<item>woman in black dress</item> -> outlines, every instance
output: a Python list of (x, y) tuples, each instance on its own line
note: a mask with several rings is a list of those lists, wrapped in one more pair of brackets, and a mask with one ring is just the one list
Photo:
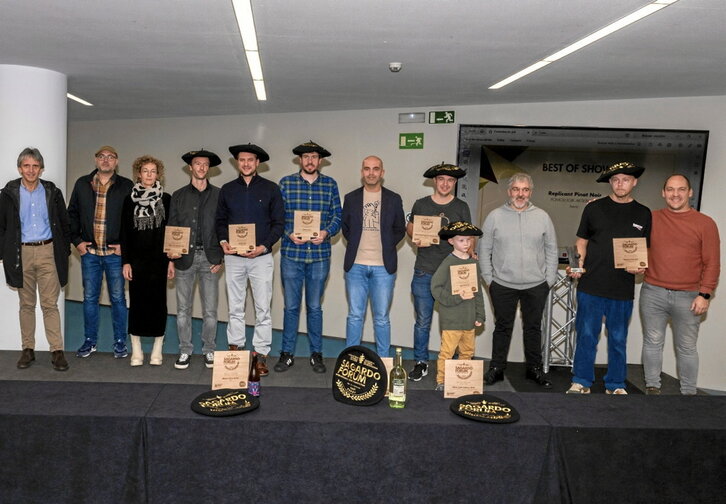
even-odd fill
[(169, 211), (170, 195), (165, 193), (159, 181), (163, 175), (164, 166), (161, 161), (146, 154), (136, 159), (133, 164), (133, 171), (137, 181), (130, 194), (125, 199), (122, 212), (121, 245), (124, 278), (129, 282), (129, 292), (130, 304), (128, 315), (128, 329), (132, 345), (131, 366), (139, 366), (143, 364), (143, 352), (141, 346), (141, 337), (154, 337), (154, 343), (149, 363), (155, 365), (162, 365), (162, 349), (167, 317), (167, 279), (174, 277), (174, 267), (163, 251), (164, 233)]

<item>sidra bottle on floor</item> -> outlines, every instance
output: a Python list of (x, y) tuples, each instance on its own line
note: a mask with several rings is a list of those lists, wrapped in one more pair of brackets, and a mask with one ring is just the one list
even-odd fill
[(402, 363), (402, 353), (400, 347), (396, 349), (394, 364), (389, 376), (389, 406), (392, 408), (404, 408), (406, 400), (407, 380), (407, 374)]
[(248, 378), (248, 393), (253, 396), (259, 397), (260, 393), (260, 376), (258, 368), (258, 357), (257, 352), (252, 352), (253, 357), (252, 359), (251, 366)]

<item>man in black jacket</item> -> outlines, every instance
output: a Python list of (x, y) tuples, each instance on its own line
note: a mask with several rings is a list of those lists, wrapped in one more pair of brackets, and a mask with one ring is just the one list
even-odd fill
[(204, 361), (207, 368), (213, 367), (216, 344), (219, 272), (222, 266), (224, 255), (215, 230), (215, 214), (217, 207), (220, 189), (209, 182), (207, 176), (210, 167), (218, 166), (222, 161), (215, 153), (204, 150), (186, 152), (181, 159), (190, 166), (191, 182), (173, 193), (170, 208), (170, 215), (166, 226), (175, 226), (186, 227), (190, 229), (189, 253), (182, 255), (168, 255), (174, 261), (176, 285), (177, 313), (177, 326), (180, 354), (175, 364), (175, 369), (188, 369), (193, 351), (191, 318), (192, 312), (194, 283), (198, 277), (202, 305), (203, 323), (201, 338)]
[(345, 280), (349, 306), (346, 328), (346, 346), (360, 345), (367, 304), (370, 298), (373, 317), (374, 334), (378, 354), (382, 357), (388, 357), (390, 344), (390, 324), (389, 311), (392, 300), (397, 267), (397, 245), (405, 235), (406, 227), (401, 198), (397, 193), (382, 187), (384, 172), (382, 160), (376, 156), (368, 156), (362, 161), (361, 177), (364, 186), (349, 193), (345, 196), (342, 214), (342, 232), (348, 242), (344, 262)]
[(96, 351), (99, 321), (99, 301), (102, 279), (105, 272), (111, 304), (114, 339), (113, 351), (115, 358), (125, 358), (128, 354), (126, 345), (128, 313), (125, 296), (120, 242), (121, 217), (124, 198), (131, 193), (133, 181), (115, 173), (118, 162), (118, 154), (112, 146), (103, 146), (95, 154), (96, 169), (91, 174), (80, 177), (75, 184), (68, 208), (71, 230), (71, 241), (80, 252), (84, 292), (83, 310), (85, 341), (76, 353), (77, 357), (87, 357)]
[(38, 149), (28, 147), (19, 154), (17, 165), (21, 178), (10, 181), (0, 193), (0, 248), (7, 283), (18, 290), (20, 309), (19, 314), (22, 342), (22, 354), (16, 366), (21, 369), (28, 368), (34, 360), (36, 298), (40, 298), (46, 335), (50, 348), (52, 365), (55, 370), (64, 371), (69, 367), (64, 355), (58, 300), (61, 287), (67, 283), (68, 273), (68, 257), (70, 253), (70, 232), (69, 221), (62, 193), (52, 182), (39, 179), (44, 167), (44, 160)]

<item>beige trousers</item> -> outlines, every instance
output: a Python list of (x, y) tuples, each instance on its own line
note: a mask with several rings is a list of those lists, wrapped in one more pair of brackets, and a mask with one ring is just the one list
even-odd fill
[(19, 316), (23, 349), (27, 348), (34, 349), (36, 321), (35, 315), (37, 298), (39, 295), (46, 335), (51, 351), (63, 350), (63, 345), (59, 312), (57, 303), (60, 292), (60, 285), (56, 269), (53, 251), (53, 243), (39, 246), (21, 246), (23, 273), (23, 288), (18, 289), (20, 307)]
[(458, 346), (459, 352), (459, 359), (463, 359), (467, 360), (473, 357), (475, 349), (475, 329), (469, 330), (443, 330), (442, 333), (440, 350), (438, 354), (436, 383), (444, 383), (445, 367), (445, 361), (452, 358)]

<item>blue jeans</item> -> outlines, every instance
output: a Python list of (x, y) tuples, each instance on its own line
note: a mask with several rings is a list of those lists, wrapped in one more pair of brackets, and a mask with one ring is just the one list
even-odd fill
[(284, 310), (282, 352), (294, 354), (297, 339), (303, 288), (305, 289), (305, 299), (307, 322), (307, 328), (311, 353), (322, 352), (322, 330), (323, 314), (321, 304), (321, 300), (329, 272), (330, 264), (330, 259), (309, 263), (297, 262), (282, 255), (280, 264), (281, 277), (284, 294)]
[(434, 306), (434, 299), (431, 293), (431, 283), (432, 275), (415, 268), (411, 284), (411, 289), (413, 297), (415, 313), (414, 336), (414, 359), (417, 361), (427, 362), (429, 357), (429, 347), (430, 331)]
[(370, 298), (373, 317), (375, 341), (378, 355), (382, 357), (388, 357), (390, 345), (390, 326), (389, 311), (392, 300), (396, 274), (389, 274), (383, 266), (370, 266), (358, 264), (353, 264), (350, 270), (345, 273), (345, 280), (349, 306), (346, 328), (346, 346), (359, 345), (361, 341), (364, 321), (369, 297)]
[(122, 272), (122, 258), (118, 255), (99, 256), (91, 253), (87, 253), (81, 256), (82, 276), (84, 291), (83, 311), (84, 315), (84, 328), (85, 338), (91, 341), (94, 345), (97, 343), (99, 322), (99, 303), (103, 274), (105, 274), (112, 311), (112, 322), (115, 341), (125, 342), (127, 333), (127, 317), (128, 311), (125, 296), (125, 282)]
[(577, 336), (576, 347), (573, 368), (573, 382), (578, 383), (586, 387), (590, 387), (594, 381), (594, 366), (598, 341), (602, 326), (602, 320), (605, 316), (605, 326), (607, 330), (608, 346), (608, 368), (604, 380), (606, 389), (611, 391), (620, 388), (625, 388), (625, 382), (627, 375), (626, 345), (628, 328), (633, 306), (633, 300), (618, 300), (592, 295), (577, 291), (577, 311), (575, 324)]
[(697, 380), (699, 365), (697, 346), (698, 333), (702, 317), (691, 312), (691, 306), (698, 293), (697, 291), (676, 291), (649, 284), (644, 282), (640, 292), (640, 310), (643, 327), (643, 362), (646, 386), (660, 388), (663, 356), (667, 324), (671, 321), (676, 354), (677, 371), (680, 381), (680, 392), (685, 395), (697, 394)]

